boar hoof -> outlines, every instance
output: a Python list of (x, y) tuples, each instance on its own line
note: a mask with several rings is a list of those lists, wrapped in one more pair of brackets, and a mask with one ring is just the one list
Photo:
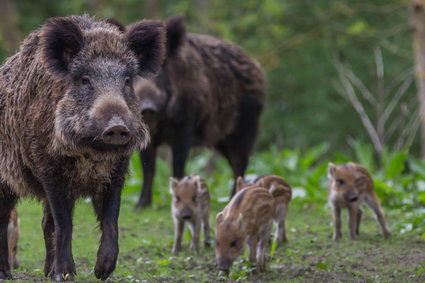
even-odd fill
[(386, 239), (390, 237), (391, 235), (392, 234), (388, 231), (387, 230), (384, 234), (384, 238), (386, 238)]
[(211, 243), (209, 242), (205, 242), (204, 245), (205, 248), (211, 248)]
[(11, 272), (10, 271), (5, 269), (6, 268), (0, 268), (0, 280), (11, 280), (12, 278)]
[(112, 272), (114, 271), (116, 264), (116, 260), (114, 260), (110, 258), (105, 257), (101, 257), (103, 258), (98, 258), (94, 271), (96, 278), (103, 280), (103, 281), (107, 279)]

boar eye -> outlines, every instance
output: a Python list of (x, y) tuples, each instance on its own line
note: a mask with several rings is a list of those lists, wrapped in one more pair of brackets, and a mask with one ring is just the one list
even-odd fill
[(81, 84), (84, 85), (90, 85), (90, 80), (88, 76), (83, 76), (81, 79)]
[(230, 244), (232, 248), (235, 248), (237, 245), (237, 240), (235, 240), (230, 243), (232, 244)]
[(345, 184), (345, 181), (342, 179), (336, 179), (336, 184), (339, 186), (341, 186)]
[(127, 86), (127, 87), (131, 85), (131, 78), (127, 76), (126, 78), (125, 76), (125, 82), (124, 80), (125, 86)]

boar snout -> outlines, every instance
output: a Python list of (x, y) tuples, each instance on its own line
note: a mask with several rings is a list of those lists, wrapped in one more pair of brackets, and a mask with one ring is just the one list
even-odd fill
[(217, 269), (222, 273), (227, 275), (229, 272), (230, 268), (232, 264), (232, 261), (229, 259), (228, 259), (221, 258), (217, 259)]
[(356, 192), (352, 191), (348, 191), (346, 195), (346, 199), (350, 202), (354, 202), (358, 200), (358, 194)]
[(181, 218), (184, 220), (190, 220), (192, 218), (192, 214), (191, 211), (187, 210), (183, 210), (181, 213)]
[(105, 144), (114, 145), (123, 145), (127, 144), (130, 140), (131, 136), (130, 132), (128, 128), (120, 118), (118, 118), (114, 117), (109, 123), (105, 130), (103, 131), (102, 136), (103, 141)]

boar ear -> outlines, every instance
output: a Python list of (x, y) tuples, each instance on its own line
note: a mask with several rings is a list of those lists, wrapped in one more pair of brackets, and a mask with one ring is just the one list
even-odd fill
[(171, 17), (166, 20), (167, 42), (167, 52), (168, 56), (174, 56), (178, 51), (180, 47), (183, 44), (186, 37), (186, 31), (184, 23), (184, 19), (183, 15), (176, 15)]
[(165, 30), (164, 25), (161, 21), (151, 20), (142, 20), (128, 27), (125, 37), (129, 47), (135, 54), (138, 60), (139, 68), (139, 75), (146, 77), (150, 77), (154, 75), (159, 71), (164, 59), (165, 53)]
[(174, 194), (179, 182), (176, 178), (170, 177), (169, 180), (169, 185), (170, 193), (173, 194)]
[(224, 219), (224, 215), (223, 212), (221, 212), (217, 214), (216, 219), (216, 224), (217, 224), (221, 223)]
[(333, 163), (329, 162), (331, 163), (328, 163), (328, 179), (333, 179), (336, 168), (336, 167)]
[(244, 181), (242, 176), (238, 176), (236, 183), (236, 192), (238, 192), (242, 189), (244, 185)]
[(48, 69), (51, 74), (61, 77), (66, 76), (69, 72), (69, 65), (72, 60), (82, 48), (84, 43), (84, 38), (81, 30), (77, 24), (71, 19), (58, 17), (47, 20), (41, 31), (41, 50), (43, 58), (46, 63)]
[(270, 188), (269, 191), (272, 195), (278, 190), (278, 187), (273, 183)]
[(206, 183), (198, 176), (195, 176), (196, 180), (197, 192), (198, 194), (203, 192), (207, 190), (208, 190)]

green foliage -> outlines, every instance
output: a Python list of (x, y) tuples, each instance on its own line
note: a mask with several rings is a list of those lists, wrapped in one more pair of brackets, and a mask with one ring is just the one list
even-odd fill
[[(385, 79), (394, 78), (403, 71), (412, 67), (412, 46), (406, 7), (410, 1), (377, 0), (372, 2), (367, 0), (319, 1), (266, 0), (262, 1), (248, 0), (227, 1), (223, 0), (179, 0), (146, 1), (130, 0), (62, 1), (50, 0), (34, 1), (28, 0), (10, 1), (13, 5), (17, 15), (18, 37), (22, 39), (31, 31), (38, 27), (49, 17), (88, 13), (101, 18), (113, 17), (126, 25), (143, 18), (166, 18), (174, 14), (185, 14), (188, 31), (215, 35), (234, 42), (241, 46), (262, 64), (266, 72), (268, 87), (268, 93), (266, 109), (261, 122), (261, 131), (258, 146), (261, 150), (266, 150), (272, 144), (276, 144), (278, 148), (309, 147), (327, 141), (334, 150), (342, 150), (347, 154), (347, 139), (367, 140), (367, 135), (355, 111), (336, 91), (334, 83), (338, 79), (332, 54), (338, 52), (346, 62), (350, 62), (353, 70), (366, 86), (376, 86), (375, 65), (372, 56), (374, 48), (382, 48), (385, 65)], [(410, 87), (407, 96), (411, 99), (415, 100), (415, 89)], [(4, 59), (6, 55), (4, 44), (0, 44), (0, 57)], [(418, 141), (412, 148), (413, 153), (418, 153)], [(4, 40), (0, 36), (0, 43)]]
[[(330, 143), (322, 143), (306, 149), (289, 149), (279, 150), (276, 146), (272, 146), (266, 151), (253, 154), (245, 179), (250, 180), (262, 175), (275, 174), (283, 177), (293, 187), (293, 197), (297, 202), (312, 206), (322, 207), (327, 201), (327, 169), (329, 161), (338, 164), (351, 161), (362, 164), (371, 174), (374, 180), (375, 190), (381, 201), (382, 205), (395, 213), (401, 213), (405, 216), (404, 220), (395, 226), (398, 231), (424, 233), (425, 227), (424, 209), (425, 205), (425, 162), (409, 155), (407, 151), (393, 152), (384, 149), (382, 156), (376, 157), (371, 145), (355, 142), (353, 148), (353, 157), (340, 152), (330, 152)], [(205, 150), (193, 155), (186, 169), (187, 174), (198, 174), (205, 179), (210, 188), (212, 203), (220, 205), (227, 203), (230, 192), (233, 186), (233, 175), (225, 159)], [(157, 162), (157, 169), (154, 184), (154, 203), (156, 207), (169, 206), (168, 179), (170, 175), (169, 163), (159, 158)], [(136, 197), (140, 189), (141, 183), (141, 173), (139, 157), (135, 154), (132, 159), (125, 192)]]

